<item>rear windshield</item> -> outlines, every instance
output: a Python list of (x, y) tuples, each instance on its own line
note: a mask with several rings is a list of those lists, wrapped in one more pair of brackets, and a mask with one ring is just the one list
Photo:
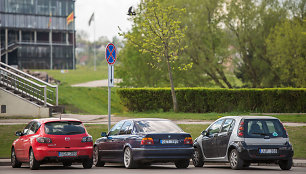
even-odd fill
[(245, 122), (245, 137), (248, 138), (261, 138), (267, 136), (271, 137), (269, 138), (283, 137), (287, 137), (286, 133), (283, 127), (283, 126), (278, 119), (246, 119)]
[(156, 121), (148, 120), (144, 120), (142, 121), (137, 121), (135, 122), (135, 126), (138, 132), (141, 133), (179, 133), (183, 132), (182, 129), (172, 122), (167, 120)]
[(45, 123), (45, 132), (46, 134), (57, 135), (68, 135), (83, 134), (85, 133), (85, 129), (83, 126), (81, 122), (71, 121), (61, 121), (59, 122), (53, 122)]

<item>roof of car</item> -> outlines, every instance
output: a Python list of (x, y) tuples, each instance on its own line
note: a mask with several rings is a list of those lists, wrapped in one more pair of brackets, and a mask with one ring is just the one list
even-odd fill
[(237, 118), (252, 119), (277, 119), (277, 118), (270, 116), (226, 116), (221, 118)]
[(58, 118), (44, 118), (40, 119), (35, 119), (31, 121), (36, 121), (40, 123), (44, 123), (58, 121), (75, 121), (82, 122), (80, 120), (72, 118), (60, 118), (62, 119)]
[(169, 119), (155, 118), (135, 118), (133, 119), (128, 119), (126, 120), (137, 121), (169, 121)]

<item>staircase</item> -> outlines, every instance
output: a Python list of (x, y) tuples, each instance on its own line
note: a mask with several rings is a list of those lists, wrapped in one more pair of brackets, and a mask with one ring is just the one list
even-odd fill
[[(38, 110), (37, 113), (39, 113), (43, 110), (49, 110), (49, 117), (54, 112), (61, 112), (62, 110), (58, 105), (58, 85), (53, 85), (41, 80), (22, 71), (8, 65), (4, 63), (0, 62), (0, 90), (4, 91), (6, 97), (9, 94), (14, 96), (11, 97), (16, 97), (10, 103), (11, 110), (9, 115), (21, 115), (17, 111), (19, 106), (13, 106), (18, 108), (13, 109), (12, 106), (15, 103), (20, 103), (21, 101), (20, 99), (27, 102), (26, 105), (31, 104), (31, 108), (35, 106)], [(3, 110), (7, 110), (2, 108), (3, 103), (9, 103), (9, 99), (0, 96), (0, 100), (1, 108), (0, 116)], [(13, 113), (15, 109), (18, 114)], [(34, 118), (38, 116), (33, 115)]]

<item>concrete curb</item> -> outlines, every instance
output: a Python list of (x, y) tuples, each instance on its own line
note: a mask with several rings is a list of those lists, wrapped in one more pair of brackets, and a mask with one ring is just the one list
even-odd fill
[[(293, 161), (293, 167), (306, 167), (306, 159), (296, 159), (294, 160)], [(10, 159), (0, 159), (0, 166), (10, 166), (11, 164)], [(252, 163), (251, 166), (275, 166), (278, 164), (274, 164), (258, 163)], [(218, 165), (229, 166), (229, 163), (205, 163), (204, 167), (206, 165)], [(192, 161), (190, 161), (190, 165), (193, 165)], [(171, 163), (167, 163), (165, 164), (169, 164)], [(160, 163), (163, 164), (165, 163)]]

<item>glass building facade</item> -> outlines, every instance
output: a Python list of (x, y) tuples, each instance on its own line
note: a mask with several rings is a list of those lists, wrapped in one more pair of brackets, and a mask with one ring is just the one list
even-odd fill
[(74, 24), (75, 20), (68, 25), (66, 18), (74, 11), (75, 0), (0, 0), (0, 17), (1, 61), (9, 64), (18, 66), (18, 68), (34, 69), (53, 69), (74, 68), (74, 48), (75, 28)]

